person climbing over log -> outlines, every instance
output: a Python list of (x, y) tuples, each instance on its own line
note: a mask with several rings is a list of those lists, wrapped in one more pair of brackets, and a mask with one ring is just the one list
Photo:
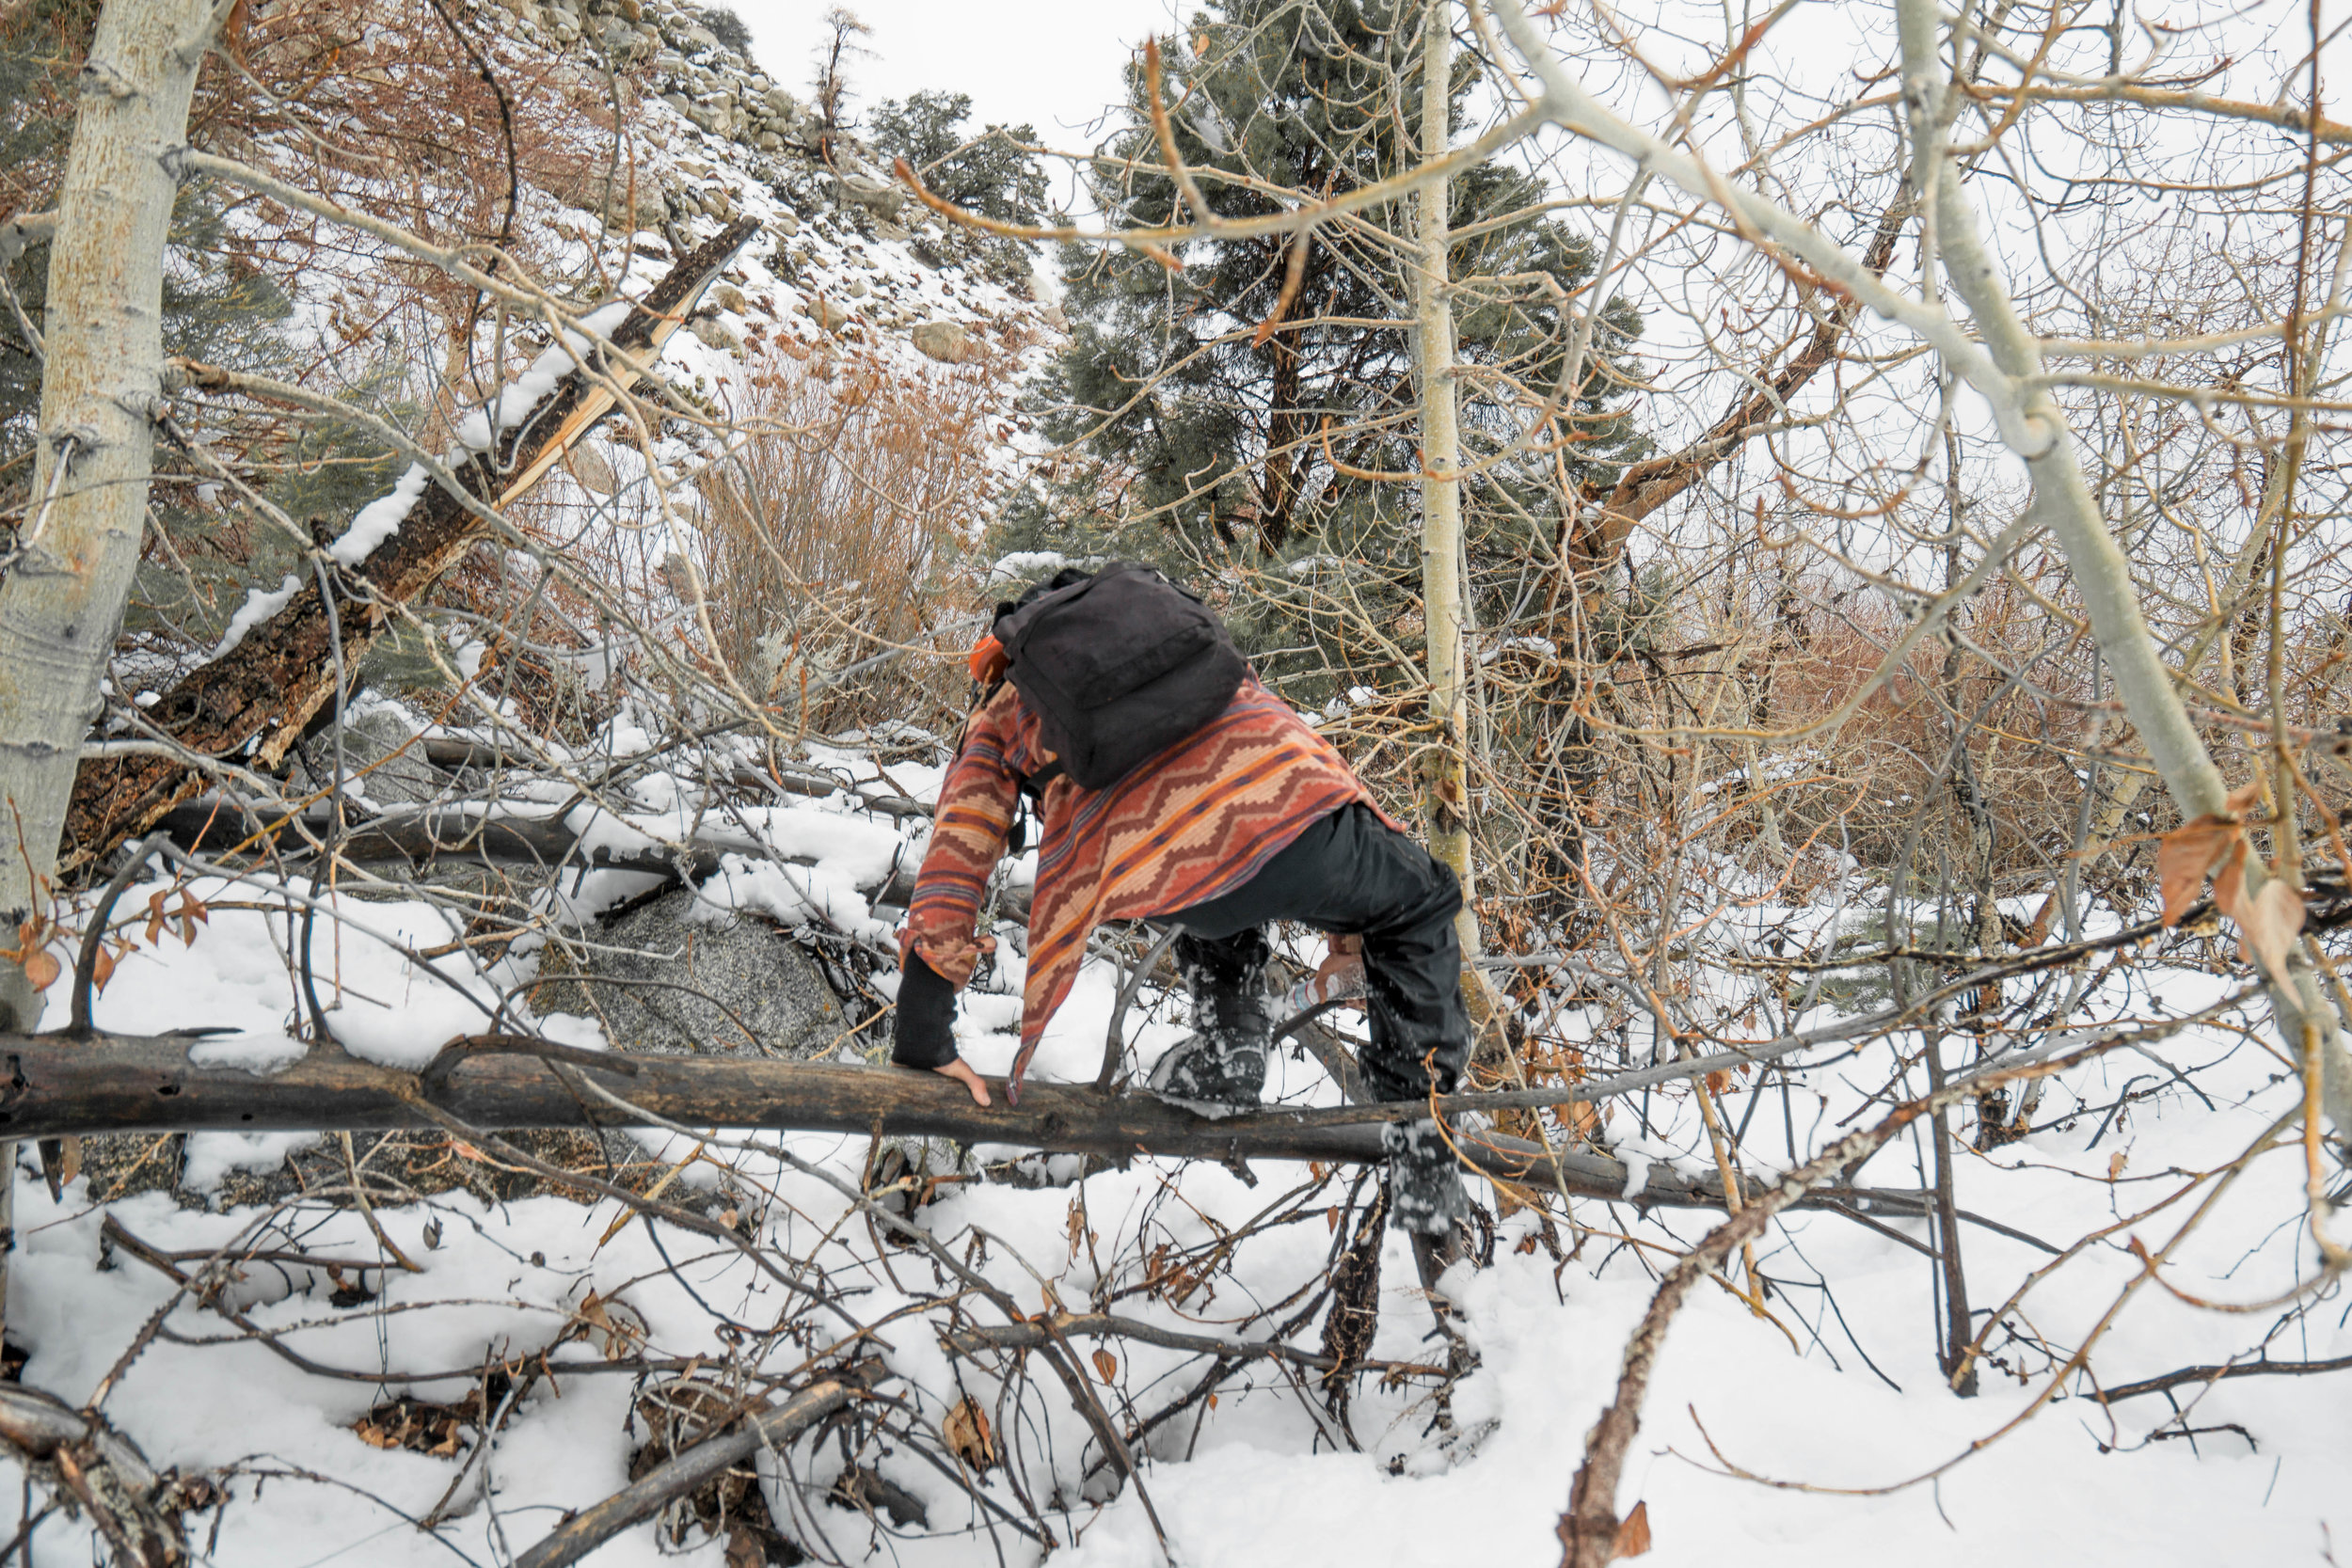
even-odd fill
[[(990, 1087), (958, 1054), (952, 1032), (956, 997), (994, 939), (975, 930), (988, 878), (1009, 847), (1025, 792), (1043, 827), (1032, 905), (1020, 1048), (1006, 1087), (1011, 1100), (1047, 1024), (1073, 987), (1093, 928), (1104, 921), (1150, 919), (1180, 928), (1172, 950), (1192, 1001), (1194, 1032), (1163, 1055), (1148, 1080), (1152, 1092), (1214, 1117), (1258, 1105), (1274, 1032), (1266, 979), (1268, 922), (1293, 921), (1361, 945), (1371, 1037), (1359, 1063), (1371, 1097), (1395, 1102), (1451, 1093), (1466, 1061), (1471, 1034), (1460, 996), (1459, 882), (1380, 809), (1340, 753), (1254, 676), (1213, 611), (1149, 568), (1117, 562), (1094, 573), (1068, 567), (997, 608), (993, 628), (970, 657), (981, 690), (946, 776), (900, 941), (903, 964), (892, 1061), (956, 1077), (984, 1107)], [(1438, 1236), (1468, 1216), (1468, 1199), (1443, 1129), (1427, 1116), (1384, 1129), (1391, 1222), (1405, 1230)]]

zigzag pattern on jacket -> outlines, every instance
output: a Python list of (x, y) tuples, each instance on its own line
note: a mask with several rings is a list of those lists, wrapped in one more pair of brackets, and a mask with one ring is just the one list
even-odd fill
[[(1316, 819), (1368, 794), (1338, 752), (1251, 675), (1221, 716), (1105, 790), (1087, 790), (1059, 776), (1044, 787), (1038, 877), (1032, 903), (1021, 1047), (1012, 1076), (1024, 1073), (1047, 1023), (1073, 986), (1090, 932), (1102, 922), (1173, 913), (1236, 889)], [(982, 949), (974, 930), (988, 877), (1004, 852), (1022, 778), (1050, 763), (1034, 717), (1009, 684), (973, 714), (943, 787), (932, 837), (919, 872), (901, 944), (959, 988), (968, 981)]]

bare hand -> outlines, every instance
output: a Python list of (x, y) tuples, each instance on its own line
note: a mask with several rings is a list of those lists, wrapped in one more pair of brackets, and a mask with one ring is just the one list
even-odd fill
[(988, 1108), (992, 1103), (990, 1093), (985, 1081), (966, 1063), (960, 1057), (933, 1070), (965, 1085), (978, 1107)]

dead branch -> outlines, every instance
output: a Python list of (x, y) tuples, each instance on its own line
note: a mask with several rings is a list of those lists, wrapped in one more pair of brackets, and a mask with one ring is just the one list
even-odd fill
[[(613, 404), (610, 370), (593, 354), (591, 368), (568, 374), (521, 422), (458, 471), (469, 494), (461, 498), (437, 486), (421, 497), (393, 536), (346, 577), (354, 580), (353, 612), (338, 616), (315, 578), (302, 585), (286, 606), (230, 650), (179, 680), (147, 714), (148, 721), (192, 752), (219, 757), (257, 740), (260, 762), (274, 767), (334, 695), (339, 630), (342, 663), (358, 657), (390, 620), (365, 605), (410, 602), (455, 565), (485, 534), (484, 503), (510, 501)], [(147, 828), (199, 786), (201, 777), (175, 757), (146, 753), (90, 759), (79, 768), (59, 863), (70, 872)], [(612, 343), (626, 349), (656, 348), (682, 321), (695, 299), (757, 230), (741, 219), (682, 260), (611, 335)]]
[(2092, 1392), (2090, 1397), (2104, 1404), (2179, 1387), (2193, 1386), (2207, 1386), (2223, 1380), (2267, 1375), (2300, 1376), (2352, 1370), (2352, 1355), (2323, 1360), (2289, 1362), (2257, 1361), (2187, 1367), (2155, 1377)]
[(847, 1404), (859, 1392), (844, 1381), (826, 1380), (802, 1391), (782, 1405), (759, 1413), (730, 1433), (702, 1441), (602, 1502), (573, 1516), (516, 1560), (517, 1568), (565, 1568), (632, 1525), (655, 1513), (674, 1498), (691, 1494), (705, 1482), (765, 1447), (787, 1443), (811, 1425)]
[(176, 1513), (167, 1507), (168, 1481), (155, 1471), (136, 1447), (100, 1421), (35, 1388), (0, 1383), (0, 1441), (27, 1466), (52, 1472), (88, 1514), (116, 1555), (116, 1560), (144, 1568), (174, 1568), (186, 1560), (186, 1549)]

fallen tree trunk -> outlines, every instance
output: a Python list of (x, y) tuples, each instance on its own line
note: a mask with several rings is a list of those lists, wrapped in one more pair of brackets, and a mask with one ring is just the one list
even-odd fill
[[(389, 624), (368, 602), (407, 602), (427, 590), (489, 533), (481, 508), (507, 504), (538, 479), (567, 447), (615, 405), (609, 367), (591, 350), (586, 356), (604, 375), (573, 371), (519, 423), (501, 432), (490, 450), (456, 467), (469, 497), (432, 486), (364, 562), (339, 574), (355, 581), (336, 594), (349, 608), (332, 615), (317, 576), (303, 583), (284, 608), (225, 654), (185, 675), (147, 710), (146, 719), (190, 751), (221, 757), (253, 743), (259, 764), (276, 768), (313, 717), (334, 700), (335, 669), (352, 664)], [(152, 825), (206, 781), (174, 757), (144, 754), (93, 758), (79, 767), (66, 820), (60, 868), (70, 872)], [(728, 228), (679, 262), (609, 336), (612, 344), (652, 356), (685, 319), (706, 288), (758, 229), (747, 218)]]
[[(865, 786), (819, 770), (784, 768), (769, 771), (739, 768), (727, 780), (739, 787), (757, 791), (771, 786), (794, 795), (821, 798), (844, 791), (859, 800), (865, 809), (895, 818), (932, 816), (932, 806), (899, 795), (869, 793)], [(420, 741), (425, 760), (435, 768), (453, 772), (464, 768), (489, 770), (518, 767), (537, 768), (541, 765), (522, 752), (463, 737), (435, 736)]]
[[(810, 867), (819, 863), (814, 857), (779, 854), (748, 835), (706, 830), (677, 847), (658, 843), (630, 850), (601, 844), (580, 853), (580, 832), (562, 818), (485, 817), (469, 811), (451, 809), (391, 814), (346, 830), (335, 852), (351, 863), (402, 863), (415, 867), (450, 863), (633, 872), (699, 884), (717, 873), (723, 856), (733, 853), (756, 862)], [(176, 807), (158, 820), (179, 847), (192, 854), (222, 855), (243, 847), (247, 854), (267, 848), (299, 860), (310, 847), (298, 824), (226, 805)], [(881, 879), (859, 884), (877, 904), (904, 908), (912, 899), (917, 866), (901, 861)], [(1032, 889), (1017, 884), (1003, 889), (996, 907), (1003, 917), (1026, 920)], [(304, 819), (311, 838), (325, 838), (328, 826), (325, 818)]]
[[(1377, 1110), (1352, 1124), (1313, 1119), (1277, 1107), (1214, 1121), (1148, 1096), (1043, 1083), (1025, 1086), (1020, 1104), (977, 1108), (962, 1086), (936, 1074), (850, 1065), (572, 1052), (510, 1037), (455, 1042), (420, 1075), (314, 1047), (293, 1066), (265, 1077), (221, 1061), (238, 1054), (234, 1042), (178, 1036), (0, 1036), (0, 1136), (24, 1140), (117, 1132), (401, 1131), (437, 1128), (428, 1107), (485, 1130), (626, 1124), (628, 1118), (576, 1085), (581, 1071), (653, 1117), (693, 1126), (933, 1137), (1122, 1160), (1136, 1153), (1202, 1159), (1240, 1167), (1256, 1159), (1360, 1164), (1383, 1159)], [(1630, 1193), (1627, 1166), (1599, 1153), (1547, 1150), (1524, 1140), (1460, 1132), (1462, 1154), (1493, 1179), (1645, 1206), (1724, 1208), (1721, 1182), (1653, 1164)], [(1911, 1218), (1920, 1213), (1920, 1194), (1836, 1187), (1811, 1198), (1813, 1206)]]

